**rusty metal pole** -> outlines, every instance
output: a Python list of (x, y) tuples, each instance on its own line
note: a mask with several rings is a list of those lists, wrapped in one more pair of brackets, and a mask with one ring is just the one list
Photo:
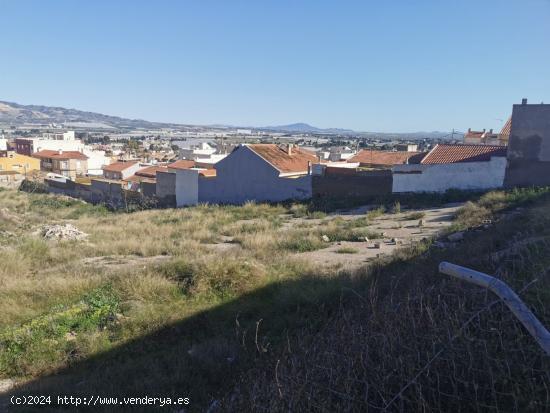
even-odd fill
[(548, 356), (550, 356), (550, 333), (525, 304), (517, 294), (504, 282), (492, 276), (467, 268), (447, 262), (441, 262), (438, 270), (442, 273), (479, 286), (488, 289), (499, 297), (507, 306), (535, 339)]

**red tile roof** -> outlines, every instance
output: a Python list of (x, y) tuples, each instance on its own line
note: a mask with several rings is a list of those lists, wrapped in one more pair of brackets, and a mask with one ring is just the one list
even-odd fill
[(153, 166), (147, 167), (136, 172), (135, 175), (143, 177), (154, 178), (156, 177), (156, 173), (160, 171), (167, 171), (167, 167), (166, 166), (162, 166), (156, 165), (157, 166)]
[(504, 137), (508, 137), (510, 135), (511, 131), (511, 126), (512, 120), (511, 116), (510, 116), (503, 127), (499, 134), (500, 135)]
[(422, 159), (421, 164), (441, 164), (467, 162), (489, 161), (493, 157), (505, 157), (507, 152), (507, 146), (477, 145), (460, 145), (438, 144)]
[(121, 172), (130, 167), (138, 163), (137, 161), (132, 161), (124, 162), (118, 161), (120, 162), (111, 163), (113, 164), (103, 166), (103, 170), (105, 171), (112, 172)]
[(50, 158), (54, 155), (58, 153), (58, 151), (50, 150), (42, 150), (32, 154), (33, 157), (38, 158)]
[(350, 163), (359, 163), (363, 165), (369, 165), (388, 166), (411, 163), (412, 158), (416, 157), (422, 153), (418, 152), (392, 151), (365, 150), (362, 150), (347, 161)]
[(146, 182), (155, 183), (156, 181), (156, 179), (154, 178), (142, 176), (135, 174), (125, 179), (126, 182)]
[(469, 131), (464, 134), (464, 139), (468, 138), (471, 139), (481, 139), (485, 133), (485, 131), (479, 131), (467, 130)]
[(77, 151), (63, 151), (47, 150), (43, 150), (37, 152), (33, 154), (33, 157), (40, 158), (47, 158), (64, 160), (65, 159), (71, 159), (86, 160), (89, 158), (82, 153)]
[(250, 144), (246, 146), (282, 173), (306, 173), (308, 170), (308, 164), (318, 162), (317, 157), (313, 153), (295, 146), (291, 148), (289, 156), (287, 145), (281, 146), (274, 144)]
[(191, 160), (179, 160), (174, 162), (167, 165), (168, 168), (175, 169), (189, 169), (195, 166), (195, 161)]
[(199, 171), (199, 175), (206, 177), (216, 177), (217, 173), (218, 172), (214, 169), (205, 169)]

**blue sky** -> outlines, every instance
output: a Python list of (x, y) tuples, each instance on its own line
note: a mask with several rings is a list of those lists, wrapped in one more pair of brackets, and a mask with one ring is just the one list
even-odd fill
[(498, 128), (511, 111), (511, 105), (526, 97), (532, 102), (550, 101), (550, 0), (316, 1), (210, 1), (60, 1), (0, 0), (0, 100), (69, 107), (146, 120), (201, 124), (268, 125), (305, 122), (321, 127), (341, 127), (364, 131), (405, 131)]

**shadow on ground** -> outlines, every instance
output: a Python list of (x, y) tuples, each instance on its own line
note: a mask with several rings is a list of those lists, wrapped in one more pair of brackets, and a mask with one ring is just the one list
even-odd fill
[[(330, 316), (332, 309), (327, 303), (339, 302), (336, 298), (344, 289), (353, 287), (353, 283), (347, 275), (331, 279), (311, 277), (303, 279), (272, 284), (217, 307), (163, 328), (154, 333), (123, 344), (106, 353), (83, 360), (73, 361), (69, 367), (30, 382), (0, 397), (0, 410), (9, 412), (30, 411), (113, 411), (112, 407), (61, 406), (55, 405), (58, 395), (90, 398), (94, 396), (111, 397), (187, 397), (191, 400), (189, 406), (166, 406), (160, 411), (206, 411), (213, 401), (225, 395), (254, 362), (255, 358), (284, 341), (288, 331)], [(51, 395), (53, 403), (51, 407), (14, 406), (9, 402), (13, 395)], [(117, 406), (116, 410), (141, 411), (155, 410), (151, 406), (124, 408)]]

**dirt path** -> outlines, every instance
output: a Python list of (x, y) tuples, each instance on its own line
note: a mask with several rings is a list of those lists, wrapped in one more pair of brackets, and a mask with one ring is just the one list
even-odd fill
[[(306, 258), (315, 264), (320, 266), (324, 269), (336, 269), (351, 270), (362, 266), (380, 256), (392, 254), (397, 248), (419, 241), (424, 238), (434, 238), (444, 229), (452, 224), (454, 215), (461, 205), (454, 204), (438, 208), (433, 208), (421, 210), (409, 210), (396, 214), (385, 214), (372, 220), (372, 224), (368, 227), (375, 232), (385, 233), (383, 239), (366, 242), (334, 242), (327, 248), (310, 252), (298, 254), (301, 258)], [(345, 219), (355, 219), (366, 216), (361, 208), (348, 213), (340, 212), (337, 214)], [(424, 213), (422, 218), (409, 219), (416, 213)]]

